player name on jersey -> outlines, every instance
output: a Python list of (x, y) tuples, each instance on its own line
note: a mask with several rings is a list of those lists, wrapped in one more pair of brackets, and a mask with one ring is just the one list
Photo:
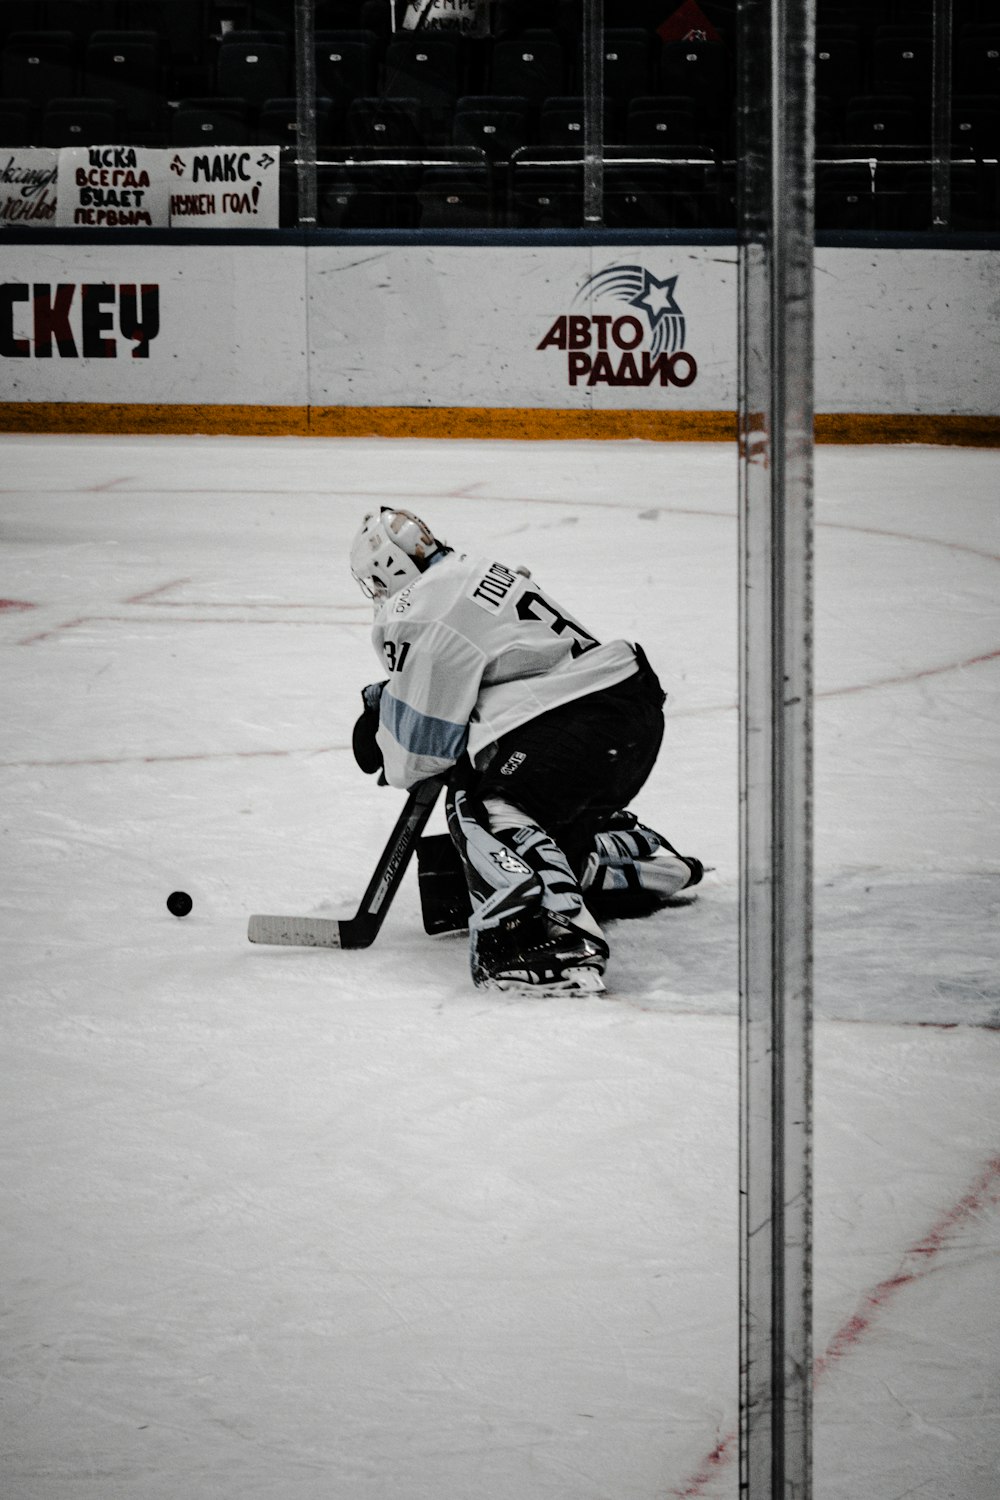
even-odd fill
[(520, 575), (498, 562), (493, 562), (487, 571), (479, 580), (471, 592), (469, 597), (482, 608), (493, 613), (498, 611)]

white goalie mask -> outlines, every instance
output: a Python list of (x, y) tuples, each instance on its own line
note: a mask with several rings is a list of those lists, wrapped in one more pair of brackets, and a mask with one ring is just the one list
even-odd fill
[(372, 512), (366, 516), (351, 548), (350, 563), (353, 576), (370, 599), (377, 601), (390, 597), (419, 577), (433, 557), (450, 550), (436, 539), (424, 522), (411, 512), (383, 507), (380, 513)]

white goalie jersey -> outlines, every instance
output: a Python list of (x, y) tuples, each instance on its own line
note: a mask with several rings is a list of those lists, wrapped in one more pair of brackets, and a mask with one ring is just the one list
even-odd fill
[(381, 700), (378, 742), (388, 783), (405, 790), (429, 776), (447, 770), (467, 751), (473, 759), (515, 727), (564, 703), (624, 681), (638, 669), (634, 647), (622, 639), (602, 644), (565, 611), (525, 571), (488, 558), (473, 559), (451, 551), (432, 561), (416, 581), (377, 605), (372, 640), (388, 676)]

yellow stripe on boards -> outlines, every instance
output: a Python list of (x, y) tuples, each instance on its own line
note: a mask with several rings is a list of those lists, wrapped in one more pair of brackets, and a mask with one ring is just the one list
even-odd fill
[(253, 404), (237, 405), (30, 402), (26, 403), (0, 403), (0, 432), (70, 434), (79, 433), (131, 435), (159, 434), (309, 435), (309, 407), (272, 407)]
[[(9, 433), (182, 434), (278, 435), (450, 439), (577, 440), (644, 440), (684, 442), (736, 442), (736, 413), (723, 410), (694, 411), (594, 410), (527, 408), (269, 406), (253, 404), (159, 404), (40, 402), (0, 403), (0, 431)], [(1000, 415), (817, 413), (815, 425), (816, 442), (836, 444), (918, 444), (1000, 447)]]

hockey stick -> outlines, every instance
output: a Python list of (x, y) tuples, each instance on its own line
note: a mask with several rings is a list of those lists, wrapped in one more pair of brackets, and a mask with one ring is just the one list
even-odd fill
[(351, 949), (366, 948), (373, 943), (385, 919), (394, 896), (445, 782), (443, 777), (431, 777), (417, 784), (412, 790), (385, 847), (355, 915), (345, 919), (254, 914), (249, 918), (248, 937), (251, 942), (263, 944)]

